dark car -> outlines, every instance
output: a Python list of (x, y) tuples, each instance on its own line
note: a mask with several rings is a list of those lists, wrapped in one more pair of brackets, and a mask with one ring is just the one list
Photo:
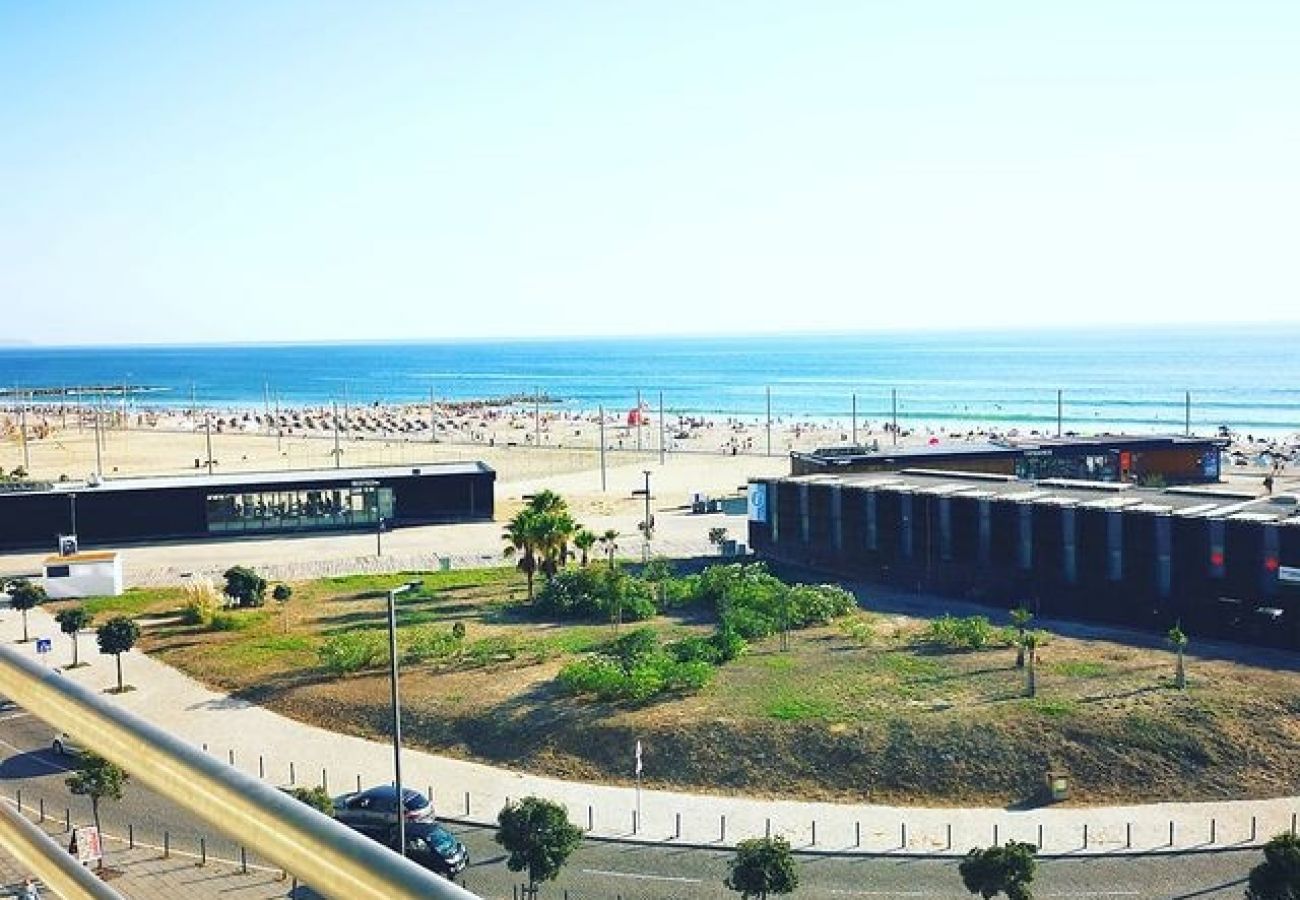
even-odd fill
[[(469, 861), (468, 850), (456, 837), (439, 824), (426, 822), (411, 822), (406, 827), (407, 858), (428, 869), (447, 878), (453, 878), (465, 869)], [(393, 826), (381, 835), (367, 832), (372, 837), (396, 851), (397, 847), (397, 829)]]
[[(364, 791), (342, 795), (333, 799), (334, 817), (341, 822), (356, 829), (371, 832), (382, 833), (397, 823), (397, 799), (395, 786), (382, 785)], [(424, 794), (405, 787), (402, 794), (407, 824), (420, 822), (433, 823), (435, 819), (433, 805)]]

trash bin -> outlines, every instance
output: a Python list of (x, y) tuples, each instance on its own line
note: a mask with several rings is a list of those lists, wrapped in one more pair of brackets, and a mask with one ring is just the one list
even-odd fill
[(1047, 786), (1050, 800), (1054, 802), (1067, 799), (1069, 794), (1069, 778), (1065, 773), (1059, 772), (1047, 772)]

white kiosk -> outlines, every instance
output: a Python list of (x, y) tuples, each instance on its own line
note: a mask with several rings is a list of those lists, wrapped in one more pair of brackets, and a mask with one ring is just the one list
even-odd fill
[(79, 552), (66, 555), (52, 555), (44, 560), (44, 584), (47, 595), (53, 599), (69, 599), (96, 596), (117, 596), (123, 593), (123, 574), (121, 558), (116, 552)]

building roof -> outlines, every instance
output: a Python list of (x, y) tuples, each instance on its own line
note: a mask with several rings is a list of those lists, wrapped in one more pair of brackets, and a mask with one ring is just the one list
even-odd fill
[(1098, 435), (1094, 436), (1060, 437), (1036, 436), (974, 441), (950, 438), (940, 439), (938, 443), (901, 447), (881, 447), (878, 451), (862, 447), (837, 447), (819, 448), (809, 452), (794, 452), (794, 456), (816, 459), (824, 463), (848, 465), (852, 462), (886, 462), (901, 459), (920, 459), (949, 456), (971, 457), (986, 456), (1019, 456), (1027, 453), (1065, 451), (1081, 453), (1110, 450), (1153, 450), (1177, 448), (1216, 447), (1223, 449), (1228, 445), (1227, 439), (1211, 437), (1131, 435)]
[(111, 562), (117, 559), (118, 553), (109, 551), (87, 551), (66, 555), (52, 555), (45, 558), (44, 565), (50, 565), (87, 564), (94, 563)]
[(1048, 479), (1036, 481), (1018, 479), (1014, 476), (927, 469), (904, 469), (890, 472), (845, 472), (751, 479), (756, 482), (832, 485), (935, 496), (984, 497), (1021, 503), (1079, 507), (1089, 509), (1173, 514), (1185, 518), (1231, 518), (1237, 521), (1259, 521), (1300, 526), (1300, 500), (1290, 494), (1243, 497), (1240, 492), (1223, 492), (1217, 496), (1211, 491), (1145, 488), (1129, 484)]
[(201, 487), (217, 490), (255, 485), (288, 485), (302, 483), (325, 483), (349, 485), (353, 482), (384, 479), (493, 473), (492, 468), (480, 461), (419, 463), (400, 466), (281, 470), (277, 471), (188, 474), (171, 476), (132, 477), (105, 479), (96, 485), (86, 482), (59, 482), (43, 485), (34, 490), (12, 493), (17, 494), (38, 494), (93, 493)]

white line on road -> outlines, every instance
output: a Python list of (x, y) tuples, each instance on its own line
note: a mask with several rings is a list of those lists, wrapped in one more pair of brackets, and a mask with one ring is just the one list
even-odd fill
[(702, 879), (691, 878), (678, 876), (667, 876), (622, 872), (610, 870), (582, 869), (582, 873), (603, 876), (625, 878), (639, 880), (697, 884), (704, 883)]
[(0, 722), (9, 721), (11, 720), (30, 716), (30, 712), (22, 711), (21, 712), (11, 713), (6, 715), (0, 716)]

